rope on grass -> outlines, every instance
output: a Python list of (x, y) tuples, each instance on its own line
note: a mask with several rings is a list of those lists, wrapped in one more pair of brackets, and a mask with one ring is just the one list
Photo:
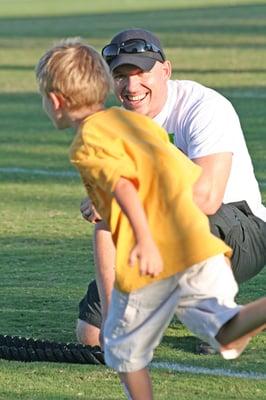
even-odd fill
[(28, 362), (36, 362), (40, 361), (65, 363), (88, 364), (100, 365), (104, 363), (104, 359), (103, 354), (99, 346), (89, 346), (73, 343), (60, 343), (43, 340), (38, 340), (31, 338), (27, 338), (18, 336), (0, 335), (0, 359)]

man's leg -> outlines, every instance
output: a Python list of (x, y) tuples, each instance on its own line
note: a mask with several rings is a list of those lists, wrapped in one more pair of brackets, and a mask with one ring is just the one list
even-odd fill
[(233, 274), (238, 284), (247, 281), (258, 274), (266, 264), (266, 222), (253, 215), (248, 205), (245, 201), (240, 202), (223, 204), (214, 215), (209, 216), (210, 227), (213, 234), (226, 242), (233, 250), (233, 254), (231, 260)]
[(76, 328), (76, 335), (78, 342), (85, 345), (94, 346), (100, 346), (100, 342), (99, 338), (100, 334), (100, 329), (82, 320), (78, 319), (77, 321)]
[(100, 345), (99, 338), (101, 325), (102, 321), (100, 300), (96, 283), (95, 279), (89, 285), (86, 294), (79, 304), (79, 317), (77, 321), (76, 329), (76, 333), (77, 339), (80, 343), (87, 345), (93, 346)]

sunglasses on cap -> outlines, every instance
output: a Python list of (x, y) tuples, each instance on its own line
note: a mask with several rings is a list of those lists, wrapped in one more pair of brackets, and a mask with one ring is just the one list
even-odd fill
[(165, 61), (165, 58), (161, 50), (155, 45), (147, 42), (143, 39), (130, 39), (120, 44), (112, 43), (105, 46), (102, 50), (102, 55), (106, 62), (109, 63), (117, 56), (120, 54), (138, 54), (147, 52), (151, 52), (160, 54), (162, 61)]

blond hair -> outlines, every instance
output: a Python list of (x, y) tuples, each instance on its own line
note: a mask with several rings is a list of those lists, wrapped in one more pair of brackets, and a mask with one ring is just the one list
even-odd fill
[(77, 109), (86, 106), (91, 106), (104, 103), (108, 94), (113, 86), (113, 80), (108, 66), (98, 52), (92, 47), (82, 43), (80, 39), (76, 38), (69, 38), (61, 41), (45, 53), (39, 61), (36, 67), (36, 76), (40, 91), (42, 93), (48, 94), (52, 92), (63, 96), (69, 109)]

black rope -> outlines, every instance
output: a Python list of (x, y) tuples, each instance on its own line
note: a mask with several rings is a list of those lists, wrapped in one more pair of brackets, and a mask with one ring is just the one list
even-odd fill
[(28, 338), (16, 336), (0, 335), (0, 359), (13, 360), (27, 362), (47, 361), (48, 362), (74, 363), (79, 364), (94, 364), (99, 365), (104, 364), (104, 360), (103, 353), (99, 346), (89, 346), (73, 343), (61, 343), (43, 340), (37, 340), (32, 338)]

